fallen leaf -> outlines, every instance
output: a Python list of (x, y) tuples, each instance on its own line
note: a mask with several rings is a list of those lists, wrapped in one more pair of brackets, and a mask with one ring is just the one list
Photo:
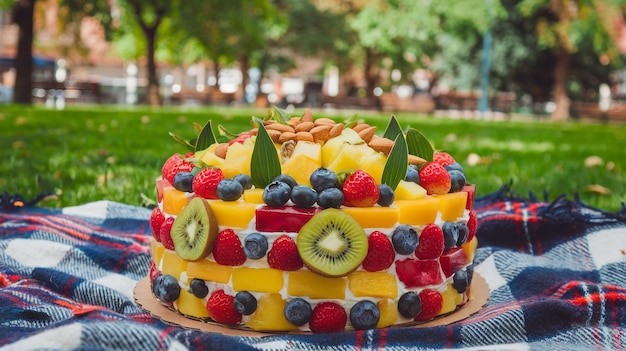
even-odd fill
[(592, 167), (599, 166), (603, 164), (603, 159), (598, 156), (590, 156), (585, 159), (584, 164), (587, 167)]
[(589, 185), (584, 189), (588, 192), (590, 192), (602, 195), (607, 195), (611, 193), (610, 189), (607, 188), (601, 185), (595, 184), (591, 184), (593, 185)]

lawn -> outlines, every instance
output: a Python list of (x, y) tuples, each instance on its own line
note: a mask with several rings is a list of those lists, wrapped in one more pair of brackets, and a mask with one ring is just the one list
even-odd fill
[[(0, 192), (18, 193), (29, 199), (41, 192), (55, 192), (59, 198), (40, 203), (46, 207), (64, 207), (105, 199), (136, 205), (146, 204), (146, 199), (154, 198), (154, 179), (159, 175), (162, 164), (171, 153), (186, 151), (168, 135), (169, 130), (190, 139), (194, 135), (192, 121), (203, 123), (211, 119), (215, 125), (222, 124), (229, 130), (239, 131), (248, 129), (251, 115), (264, 115), (266, 110), (227, 108), (181, 109), (167, 108), (156, 110), (145, 108), (130, 109), (111, 107), (70, 107), (63, 111), (49, 110), (39, 107), (25, 107), (0, 105), (0, 151), (3, 161), (0, 165)], [(538, 119), (505, 121), (469, 120), (406, 114), (396, 114), (402, 126), (413, 126), (427, 136), (436, 147), (451, 152), (464, 167), (468, 179), (477, 185), (479, 196), (498, 190), (501, 186), (510, 182), (515, 193), (525, 196), (531, 191), (543, 197), (545, 191), (551, 200), (562, 194), (572, 198), (576, 192), (585, 203), (607, 210), (616, 211), (626, 199), (626, 126), (575, 122), (557, 124)], [(358, 116), (378, 128), (381, 135), (391, 114), (364, 112)], [(326, 116), (340, 121), (350, 117), (352, 113), (339, 112)], [(301, 114), (303, 110), (296, 110), (293, 115)]]

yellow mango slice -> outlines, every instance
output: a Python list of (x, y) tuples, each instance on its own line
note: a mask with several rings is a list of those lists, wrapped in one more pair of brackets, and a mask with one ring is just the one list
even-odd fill
[(411, 200), (422, 199), (426, 197), (427, 193), (426, 189), (425, 189), (418, 184), (414, 182), (405, 181), (401, 179), (399, 183), (394, 192), (394, 200)]
[(163, 189), (163, 212), (172, 215), (178, 215), (187, 204), (189, 200), (187, 193), (178, 190), (172, 187), (167, 187)]
[(307, 296), (314, 299), (321, 298), (326, 298), (330, 299), (334, 298), (339, 299), (344, 299), (347, 280), (345, 277), (333, 278), (329, 277), (325, 277), (313, 272), (305, 270), (300, 270), (298, 271), (289, 272), (288, 278), (287, 291), (288, 294), (294, 296)]
[(157, 267), (159, 267), (163, 254), (165, 247), (154, 238), (151, 238), (150, 243), (150, 254)]
[(399, 216), (399, 208), (374, 206), (375, 207), (342, 207), (341, 210), (351, 216), (364, 228), (392, 228), (396, 226)]
[(254, 268), (243, 267), (239, 268), (234, 268), (232, 275), (232, 283), (234, 291), (248, 291), (257, 292), (278, 293), (283, 287), (283, 271), (271, 268)]
[(387, 158), (383, 153), (374, 153), (376, 154), (369, 155), (362, 158), (360, 162), (360, 168), (374, 178), (377, 184), (382, 184), (382, 175), (383, 171)]
[(439, 210), (442, 215), (442, 220), (447, 221), (455, 221), (464, 214), (466, 204), (467, 200), (467, 192), (457, 192), (437, 196), (440, 200), (439, 206)]
[(244, 190), (243, 197), (243, 201), (247, 203), (254, 204), (264, 204), (263, 198), (262, 198), (264, 190), (265, 189), (259, 188), (251, 188), (253, 189), (248, 189)]
[(397, 200), (393, 203), (399, 210), (399, 223), (403, 224), (418, 225), (423, 225), (433, 223), (436, 219), (439, 207), (439, 198), (435, 197), (427, 197), (419, 200)]
[(395, 324), (397, 320), (398, 316), (397, 302), (395, 300), (385, 299), (380, 299), (377, 303), (380, 313), (380, 318), (376, 328), (383, 328)]
[(255, 215), (257, 205), (240, 201), (232, 201), (212, 200), (209, 202), (212, 210), (217, 220), (217, 224), (220, 226), (224, 226), (232, 228), (246, 228)]
[(189, 279), (194, 278), (198, 278), (207, 281), (222, 283), (228, 283), (230, 279), (234, 267), (221, 265), (213, 261), (205, 260), (190, 262), (187, 265), (187, 275)]
[(443, 292), (441, 294), (443, 300), (443, 304), (441, 309), (438, 314), (444, 314), (452, 312), (456, 309), (459, 302), (459, 295), (462, 302), (462, 294), (460, 294), (453, 288), (451, 284), (447, 284), (447, 289)]
[(178, 279), (180, 279), (181, 273), (187, 270), (188, 262), (184, 260), (177, 255), (175, 251), (166, 249), (163, 253), (162, 262), (162, 274), (168, 274), (173, 276)]
[(203, 153), (201, 158), (199, 159), (208, 166), (220, 167), (219, 168), (223, 167), (224, 161), (225, 160), (216, 155), (212, 152), (207, 150), (207, 152)]
[(286, 303), (279, 294), (266, 294), (268, 295), (263, 295), (259, 298), (256, 311), (253, 314), (246, 325), (254, 330), (265, 331), (288, 331), (297, 329), (297, 327), (290, 323), (284, 316), (284, 308)]
[(465, 252), (467, 259), (467, 264), (471, 263), (474, 259), (474, 258), (478, 243), (477, 241), (478, 241), (476, 236), (474, 236), (470, 241), (463, 244), (462, 248)]
[(321, 145), (317, 143), (302, 141), (298, 141), (290, 158), (281, 165), (282, 173), (292, 176), (297, 182), (299, 184), (310, 186), (310, 182), (309, 179), (312, 172), (321, 167)]
[(225, 178), (231, 178), (241, 173), (250, 175), (250, 161), (254, 146), (253, 138), (248, 138), (242, 143), (236, 142), (229, 146), (227, 153), (221, 168)]
[(360, 297), (365, 296), (369, 297), (394, 298), (398, 295), (398, 290), (395, 276), (382, 272), (356, 271), (348, 275), (348, 284), (350, 289), (354, 296)]
[(179, 297), (175, 303), (178, 310), (182, 314), (198, 318), (205, 318), (209, 317), (209, 314), (203, 299), (199, 299), (186, 289), (181, 289)]

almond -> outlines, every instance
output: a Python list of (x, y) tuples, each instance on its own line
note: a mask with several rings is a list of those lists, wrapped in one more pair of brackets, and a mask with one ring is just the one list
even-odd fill
[(265, 126), (266, 129), (269, 130), (276, 130), (280, 132), (295, 132), (294, 128), (288, 125), (274, 122), (276, 123), (271, 123)]
[(316, 126), (323, 125), (334, 125), (336, 122), (333, 120), (329, 118), (317, 118), (314, 122), (314, 123)]
[(358, 123), (351, 127), (351, 128), (358, 133), (359, 132), (365, 129), (370, 127), (370, 125), (365, 123)]
[(249, 131), (250, 135), (257, 135), (258, 133), (258, 128), (254, 128)]
[(394, 141), (391, 140), (386, 138), (374, 136), (370, 141), (368, 144), (371, 148), (386, 155), (390, 155), (389, 154), (391, 150), (394, 145)]
[(374, 135), (376, 131), (376, 127), (374, 126), (370, 126), (370, 127), (363, 129), (360, 131), (358, 133), (362, 140), (363, 139), (367, 144), (371, 140)]
[(297, 133), (295, 139), (298, 141), (305, 141), (314, 142), (315, 140), (312, 134), (309, 132), (302, 131)]
[(278, 141), (282, 133), (279, 131), (270, 129), (266, 131), (274, 143), (278, 143)]
[(296, 139), (296, 133), (287, 131), (288, 132), (285, 132), (281, 133), (278, 139), (279, 144), (280, 143), (284, 143), (288, 141)]
[(313, 120), (313, 115), (310, 109), (308, 108), (306, 108), (303, 114), (303, 115), (300, 120), (302, 121), (300, 122), (312, 122)]
[(427, 160), (417, 156), (409, 154), (408, 159), (408, 164), (419, 165), (417, 166), (427, 163)]
[(227, 143), (220, 143), (215, 149), (215, 155), (222, 158), (225, 158), (229, 147), (229, 144)]
[(313, 127), (310, 131), (316, 143), (317, 142), (326, 142), (329, 138), (329, 133), (333, 126), (329, 125), (320, 125)]
[(343, 132), (344, 123), (335, 123), (328, 134), (328, 139), (333, 138), (337, 136)]
[(296, 132), (305, 131), (309, 131), (314, 127), (314, 123), (312, 122), (301, 122), (295, 126), (295, 130)]
[(287, 122), (287, 124), (295, 128), (300, 122), (300, 117), (291, 117)]

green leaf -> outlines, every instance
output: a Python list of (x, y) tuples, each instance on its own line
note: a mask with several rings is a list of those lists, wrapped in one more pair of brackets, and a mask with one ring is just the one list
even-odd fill
[(268, 113), (268, 119), (273, 119), (278, 122), (282, 124), (286, 124), (289, 118), (285, 112), (274, 105), (272, 105), (269, 110)]
[(384, 167), (382, 175), (382, 183), (387, 184), (390, 188), (395, 189), (401, 180), (405, 178), (408, 165), (408, 152), (407, 143), (403, 134), (399, 133), (395, 139), (394, 145), (389, 154)]
[(178, 136), (171, 132), (169, 132), (169, 135), (177, 142), (181, 144), (186, 147), (189, 151), (195, 151), (195, 145), (192, 144), (187, 140), (182, 137)]
[(406, 140), (409, 154), (417, 156), (422, 158), (428, 161), (433, 161), (434, 147), (426, 137), (417, 130), (413, 128), (409, 128), (406, 135)]
[(222, 125), (218, 125), (218, 131), (221, 136), (226, 136), (232, 139), (238, 136), (238, 134), (229, 131)]
[(259, 127), (251, 159), (251, 176), (253, 185), (258, 188), (263, 188), (269, 184), (275, 177), (281, 174), (281, 166), (275, 146), (273, 142), (262, 123), (259, 121)]
[(212, 124), (210, 120), (202, 127), (202, 129), (199, 134), (195, 144), (195, 151), (203, 150), (207, 148), (213, 144), (217, 142), (214, 134), (212, 128)]
[(398, 135), (403, 133), (403, 132), (400, 125), (395, 116), (396, 115), (392, 115), (387, 126), (386, 127), (383, 137), (391, 140), (395, 140)]

